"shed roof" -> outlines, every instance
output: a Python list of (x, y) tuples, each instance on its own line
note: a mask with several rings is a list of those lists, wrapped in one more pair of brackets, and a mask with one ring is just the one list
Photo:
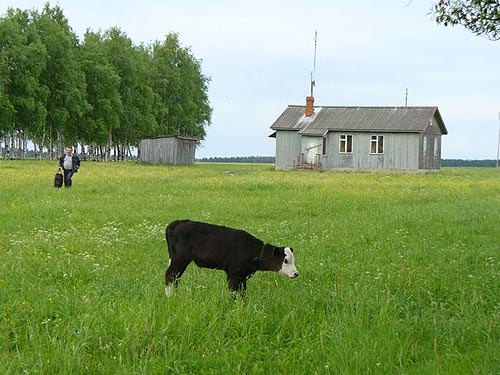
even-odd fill
[(305, 106), (295, 105), (289, 105), (270, 128), (274, 130), (296, 130), (305, 135), (322, 135), (329, 131), (370, 132), (424, 132), (428, 126), (431, 119), (435, 116), (442, 134), (448, 133), (437, 107), (362, 107), (316, 106), (313, 115), (309, 117), (304, 115)]
[(190, 141), (197, 142), (201, 140), (200, 138), (186, 136), (176, 135), (160, 135), (156, 136), (153, 136), (140, 138), (143, 139), (156, 139), (173, 138)]

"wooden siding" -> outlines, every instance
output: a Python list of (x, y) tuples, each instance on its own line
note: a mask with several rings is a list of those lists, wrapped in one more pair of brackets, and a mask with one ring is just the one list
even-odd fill
[(177, 146), (176, 163), (174, 164), (181, 165), (193, 165), (195, 162), (195, 152), (197, 141), (191, 141), (184, 139), (177, 139)]
[(141, 162), (153, 164), (186, 165), (192, 165), (195, 161), (196, 140), (179, 137), (167, 136), (168, 137), (146, 138), (140, 140), (140, 158)]
[(440, 169), (441, 155), (441, 135), (426, 134), (422, 134), (420, 138), (419, 157), (419, 169)]
[(275, 169), (280, 170), (285, 170), (294, 168), (295, 164), (294, 164), (300, 152), (301, 148), (301, 136), (295, 131), (281, 131), (277, 130), (276, 133), (276, 152)]
[[(418, 169), (419, 165), (418, 157), (419, 145), (419, 134), (379, 133), (368, 133), (330, 132), (327, 136), (327, 170), (341, 168), (364, 169)], [(340, 134), (349, 134), (353, 136), (353, 153), (339, 153), (339, 138)], [(384, 136), (384, 147), (383, 154), (371, 154), (371, 135), (380, 135)]]
[(441, 132), (439, 126), (436, 125), (438, 120), (435, 115), (432, 120), (432, 125), (430, 122), (429, 124), (420, 138), (419, 151), (419, 169), (426, 169), (433, 170), (440, 169), (441, 159)]
[[(434, 170), (440, 168), (441, 152), (441, 134), (393, 133), (329, 132), (326, 136), (326, 157), (320, 159), (324, 164), (322, 170), (347, 169), (379, 169), (412, 170), (425, 169)], [(314, 147), (322, 144), (322, 137), (314, 137), (302, 136), (292, 131), (277, 131), (276, 138), (276, 170), (283, 170), (291, 169), (295, 167), (300, 153), (304, 153), (308, 163), (314, 162), (318, 156), (322, 154), (322, 147)], [(353, 153), (339, 153), (339, 138), (340, 134), (348, 134), (353, 136)], [(383, 154), (370, 154), (372, 135), (384, 135), (384, 147)], [(424, 144), (424, 137), (427, 137), (427, 151), (424, 156), (423, 148)]]

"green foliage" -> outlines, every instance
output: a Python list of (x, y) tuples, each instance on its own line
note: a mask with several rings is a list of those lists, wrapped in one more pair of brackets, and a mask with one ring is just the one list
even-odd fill
[(493, 40), (500, 40), (500, 1), (496, 0), (440, 0), (433, 8), (433, 14), (437, 22), (445, 26), (458, 24), (463, 26), (477, 35), (481, 35)]
[(149, 69), (150, 61), (150, 57), (141, 47), (137, 48), (133, 46), (132, 41), (120, 30), (116, 28), (112, 28), (103, 35), (103, 48), (108, 60), (120, 78), (119, 93), (122, 101), (123, 109), (121, 113), (120, 126), (115, 130), (114, 135), (125, 144), (138, 144), (137, 139), (141, 136), (156, 134), (156, 124), (153, 114), (153, 91), (150, 85)]
[(126, 33), (116, 28), (112, 28), (103, 33), (88, 30), (82, 42), (78, 40), (59, 6), (52, 7), (47, 3), (41, 12), (9, 9), (0, 22), (0, 136), (21, 136), (50, 151), (56, 143), (91, 145), (95, 147), (104, 147), (137, 145), (140, 137), (175, 133), (204, 139), (206, 126), (210, 125), (211, 113), (207, 94), (209, 78), (202, 74), (200, 61), (193, 56), (188, 48), (181, 47), (178, 35), (174, 33), (167, 35), (164, 42), (156, 41), (151, 46), (135, 45)]
[(84, 143), (89, 144), (94, 143), (100, 145), (106, 144), (109, 135), (112, 131), (120, 126), (120, 119), (123, 109), (122, 102), (119, 90), (120, 81), (120, 77), (108, 59), (103, 48), (101, 35), (88, 31), (85, 35), (83, 44), (79, 49), (79, 56), (82, 68), (86, 78), (86, 96), (91, 109), (83, 116), (83, 126), (81, 130), (81, 138)]
[[(156, 166), (131, 163), (83, 163), (70, 191), (51, 187), (56, 165), (46, 162), (0, 161), (0, 289), (0, 372), (4, 374), (30, 373), (203, 374), (490, 374), (497, 373), (500, 353), (499, 307), (498, 214), (500, 210), (500, 174), (492, 168), (444, 169), (437, 174), (275, 172), (271, 165), (199, 164), (189, 167)], [(270, 243), (294, 246), (300, 278), (292, 281), (271, 273), (256, 273), (249, 282), (246, 298), (233, 297), (227, 289), (223, 272), (189, 267), (173, 297), (165, 298), (162, 280), (168, 261), (163, 229), (169, 221), (180, 218), (191, 218), (245, 229)]]
[[(201, 139), (205, 138), (205, 127), (210, 123), (211, 113), (207, 94), (209, 78), (205, 77), (201, 71), (201, 62), (194, 57), (188, 48), (181, 48), (177, 33), (168, 35), (163, 43), (157, 42), (152, 45), (152, 73), (154, 89), (158, 99), (156, 111), (156, 120), (160, 127), (160, 134), (176, 134), (193, 136)], [(189, 118), (184, 115), (190, 113)]]
[(47, 90), (49, 94), (44, 103), (47, 115), (48, 134), (51, 140), (61, 140), (61, 135), (67, 144), (74, 144), (78, 139), (78, 126), (82, 115), (88, 106), (85, 96), (85, 77), (78, 63), (76, 48), (78, 42), (59, 6), (52, 8), (46, 3), (42, 12), (35, 23), (42, 41), (47, 51), (47, 60), (40, 78), (40, 82)]
[(45, 120), (47, 113), (44, 104), (47, 97), (47, 89), (39, 82), (47, 59), (47, 53), (34, 23), (33, 15), (27, 11), (9, 10), (8, 17), (0, 19), (0, 70), (0, 127), (4, 132), (22, 130), (34, 138), (41, 133), (41, 127)]

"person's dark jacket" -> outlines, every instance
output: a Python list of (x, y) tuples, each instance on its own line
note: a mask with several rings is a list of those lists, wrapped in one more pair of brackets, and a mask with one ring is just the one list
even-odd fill
[[(78, 156), (74, 154), (72, 156), (72, 171), (73, 173), (77, 173), (80, 166), (80, 160)], [(63, 154), (59, 159), (59, 166), (64, 169), (63, 167), (65, 156), (66, 158), (66, 154)]]

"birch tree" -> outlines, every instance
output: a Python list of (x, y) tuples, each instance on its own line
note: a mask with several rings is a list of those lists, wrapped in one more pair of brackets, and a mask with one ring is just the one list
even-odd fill
[(86, 86), (86, 98), (91, 108), (83, 116), (83, 126), (79, 134), (81, 142), (89, 145), (93, 145), (92, 150), (94, 150), (95, 145), (105, 145), (108, 140), (109, 133), (120, 125), (120, 117), (123, 110), (121, 98), (119, 91), (120, 79), (114, 68), (110, 63), (105, 53), (101, 34), (87, 31), (84, 37), (84, 43), (79, 49), (80, 63), (85, 76)]
[(477, 35), (484, 36), (491, 40), (496, 41), (500, 40), (500, 0), (441, 0), (433, 6), (433, 15), (438, 23), (445, 26), (452, 25), (461, 25)]
[(85, 99), (85, 77), (78, 63), (76, 49), (78, 42), (59, 6), (52, 8), (46, 3), (37, 24), (41, 39), (47, 51), (47, 62), (39, 80), (48, 90), (48, 94), (45, 104), (47, 115), (45, 132), (48, 136), (49, 157), (53, 157), (52, 151), (56, 142), (57, 155), (63, 151), (64, 143), (73, 144), (77, 141), (79, 129), (82, 125), (83, 114), (90, 109)]
[(40, 130), (45, 120), (46, 112), (43, 103), (47, 93), (46, 89), (38, 81), (46, 61), (46, 51), (31, 21), (35, 13), (10, 9), (6, 18), (0, 19), (0, 76), (0, 110), (2, 114), (0, 122), (0, 126), (3, 137), (10, 140), (10, 146), (6, 140), (5, 144), (11, 148), (11, 156), (26, 158), (26, 147), (28, 138), (32, 140), (37, 139), (40, 134)]
[(189, 48), (181, 47), (177, 33), (170, 33), (163, 42), (154, 42), (152, 49), (152, 82), (156, 97), (155, 116), (161, 132), (165, 134), (176, 134), (193, 136), (202, 139), (206, 136), (205, 126), (209, 126), (212, 112), (207, 95), (209, 78), (203, 75), (201, 68), (201, 62), (194, 57)]

